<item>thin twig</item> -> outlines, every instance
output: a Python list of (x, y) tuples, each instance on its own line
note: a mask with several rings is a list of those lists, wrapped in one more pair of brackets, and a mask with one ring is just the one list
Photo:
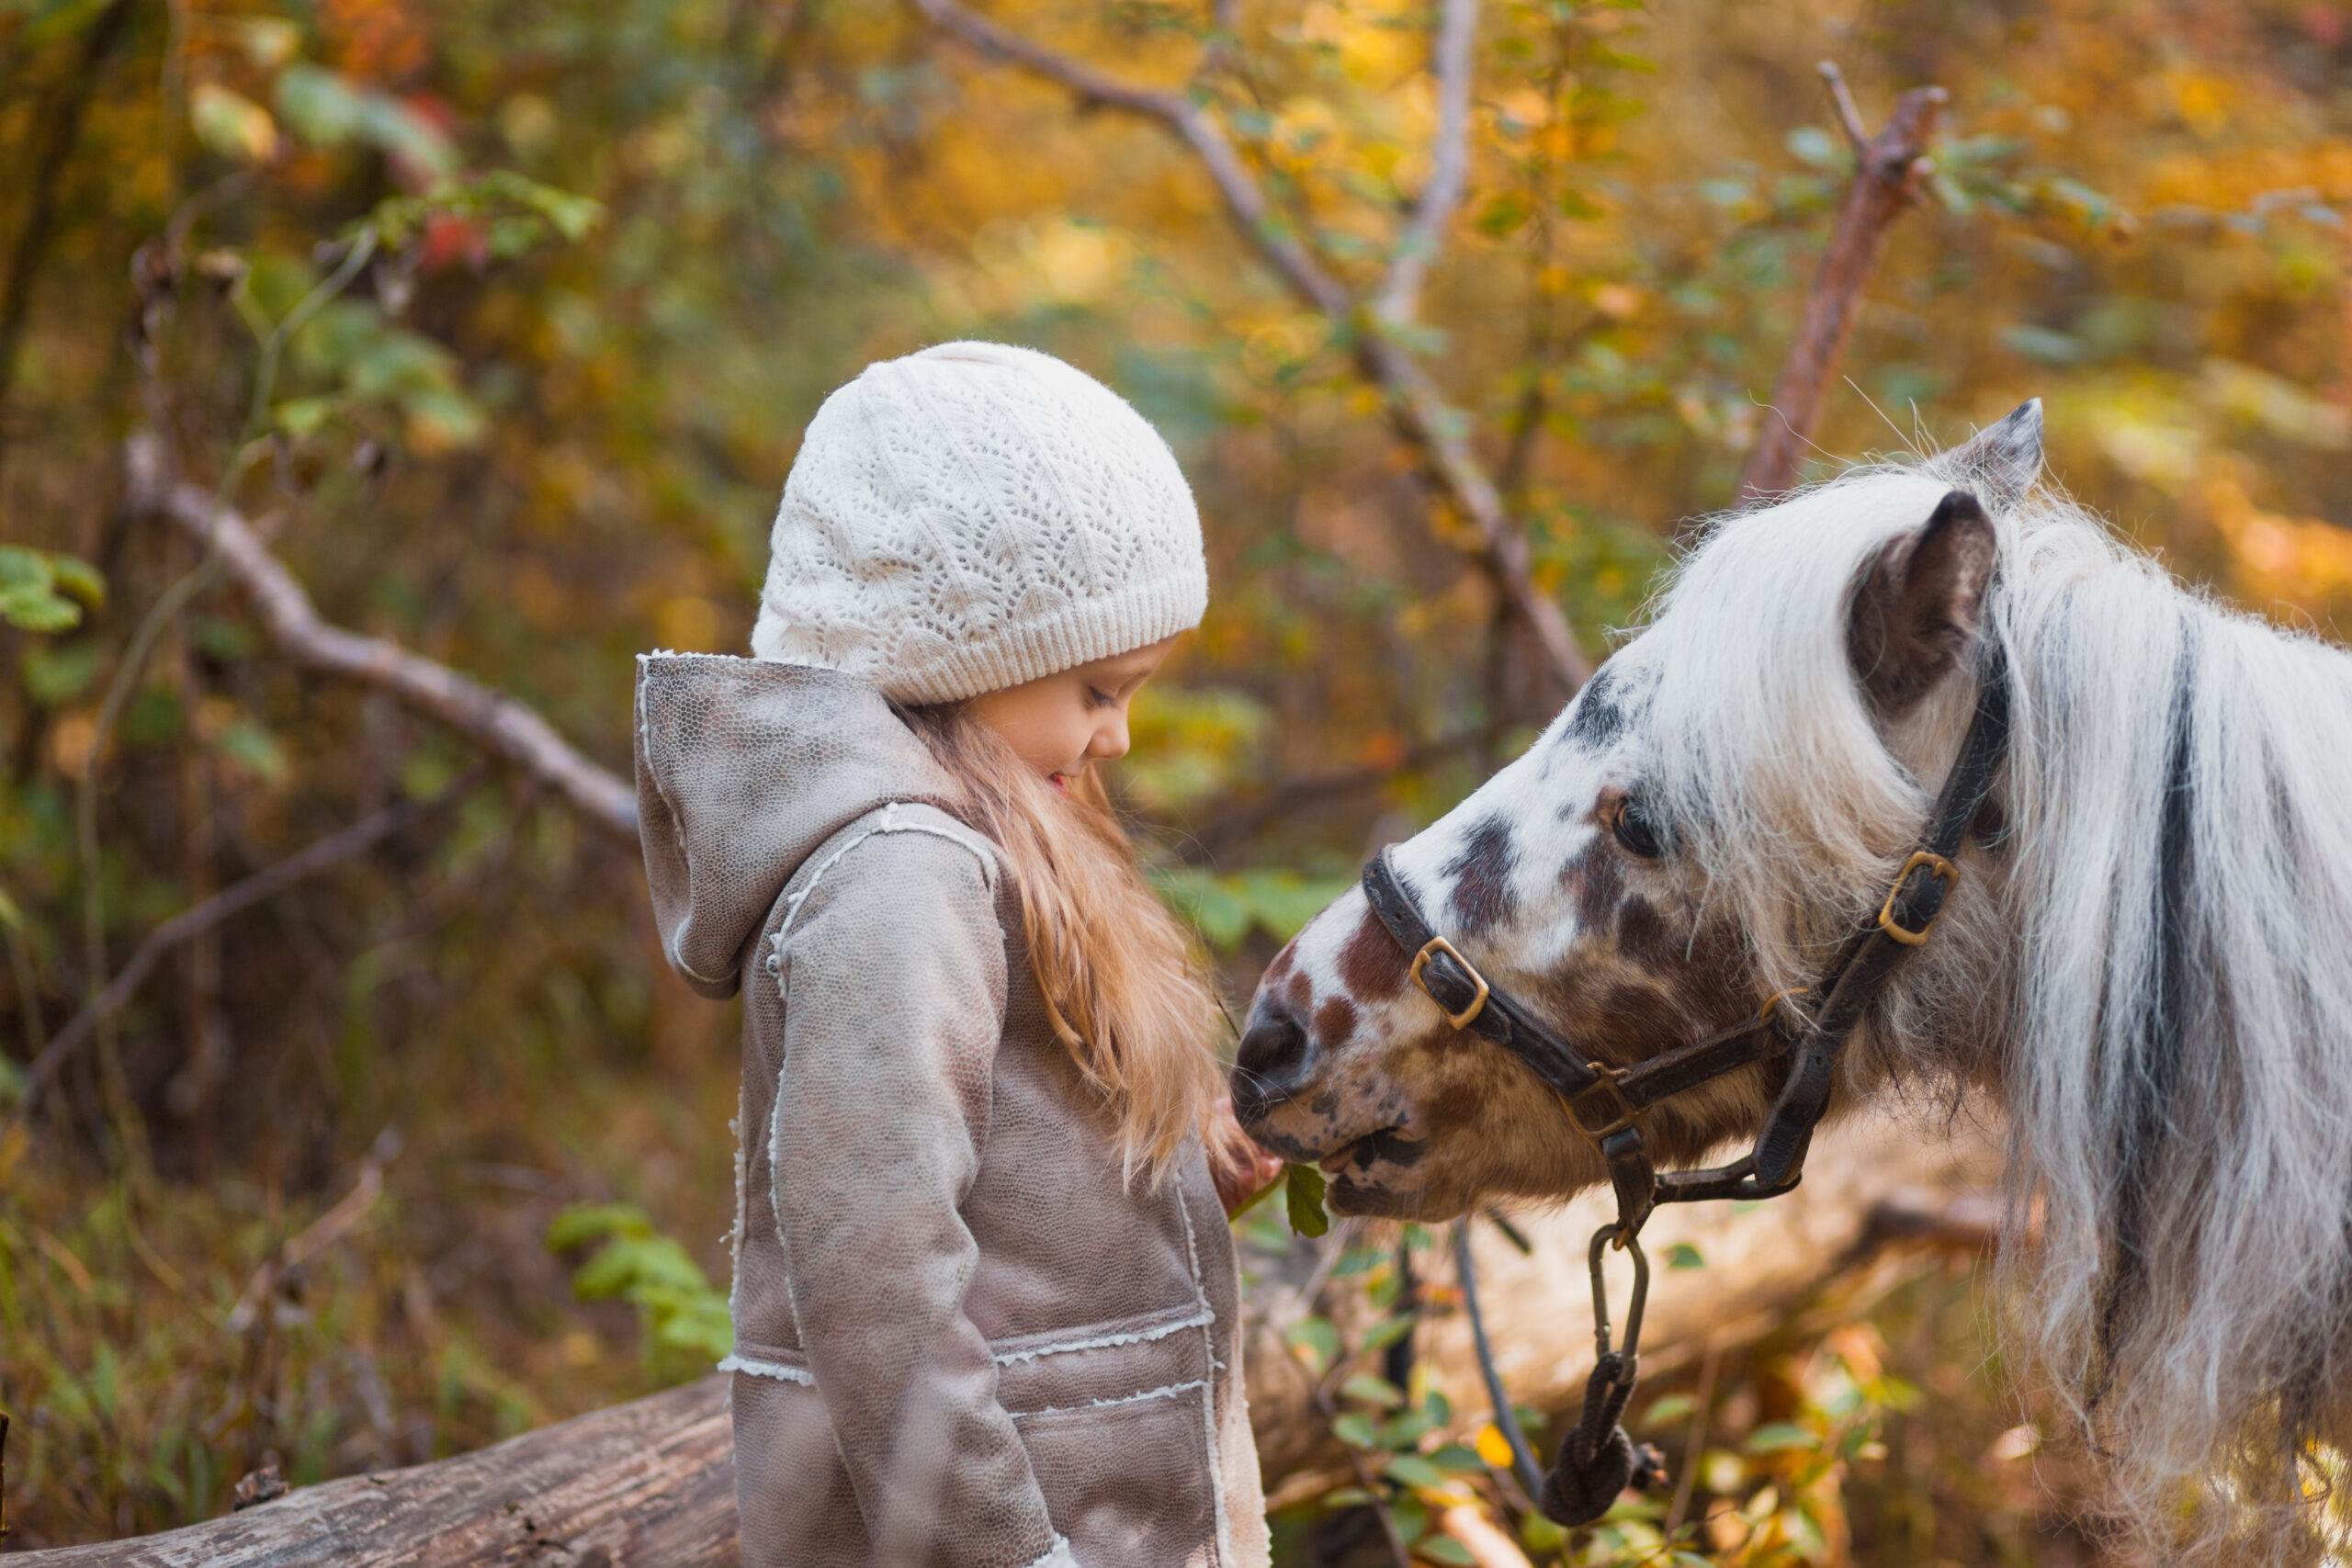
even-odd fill
[(242, 911), (277, 896), (298, 883), (352, 858), (459, 798), (481, 779), (477, 768), (429, 800), (406, 802), (381, 809), (167, 919), (151, 931), (119, 974), (62, 1029), (32, 1064), (18, 1117), (28, 1113), (42, 1087), (98, 1024), (126, 1005), (162, 958), (175, 947), (216, 928)]
[(1256, 797), (1224, 811), (1210, 821), (1198, 837), (1199, 855), (1210, 860), (1278, 819), (1306, 807), (1376, 787), (1387, 781), (1464, 755), (1473, 755), (1508, 732), (1516, 721), (1498, 716), (1479, 727), (1411, 747), (1391, 762), (1289, 779), (1273, 785)]
[(1696, 1468), (1710, 1422), (1712, 1400), (1721, 1360), (1721, 1346), (1711, 1337), (1704, 1352), (1690, 1431), (1685, 1445), (1675, 1494), (1661, 1531), (1669, 1546), (1684, 1519), (1694, 1491)]
[(1478, 0), (1444, 0), (1432, 47), (1432, 68), (1438, 83), (1440, 122), (1433, 148), (1431, 172), (1399, 237), (1375, 309), (1385, 321), (1409, 323), (1417, 312), (1419, 295), (1430, 265), (1442, 249), (1445, 233), (1467, 182), (1470, 95), (1479, 11)]
[(1532, 1502), (1543, 1498), (1545, 1483), (1543, 1469), (1524, 1434), (1494, 1359), (1478, 1299), (1475, 1262), (1472, 1257), (1468, 1220), (1454, 1221), (1453, 1238), (1457, 1275), (1473, 1333), (1475, 1352), (1494, 1414), (1494, 1421), (1511, 1453), (1511, 1472)]
[(1840, 127), (1858, 159), (1867, 157), (1870, 152), (1870, 138), (1854, 99), (1838, 66), (1832, 61), (1823, 61), (1817, 70), (1828, 86)]
[(159, 442), (142, 431), (126, 444), (133, 504), (162, 514), (216, 547), (227, 573), (243, 590), (281, 651), (310, 668), (378, 686), (413, 709), (525, 769), (560, 792), (591, 824), (634, 843), (638, 830), (633, 784), (586, 757), (522, 702), (387, 639), (356, 634), (322, 621), (300, 582), (268, 551), (253, 527), (236, 510), (191, 485), (167, 482)]
[(1833, 380), (1892, 224), (1908, 204), (1927, 166), (1925, 149), (1949, 95), (1933, 85), (1905, 92), (1878, 136), (1869, 137), (1837, 67), (1826, 62), (1822, 67), (1841, 126), (1855, 147), (1858, 165), (1836, 229), (1809, 293), (1800, 325), (1771, 399), (1775, 419), (1768, 423), (1743, 472), (1739, 491), (1744, 502), (1753, 502), (1789, 490), (1799, 478), (1801, 454), (1816, 423), (1824, 390)]

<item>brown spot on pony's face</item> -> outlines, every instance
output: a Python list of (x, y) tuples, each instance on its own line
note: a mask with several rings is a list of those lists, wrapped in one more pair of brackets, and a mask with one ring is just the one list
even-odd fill
[[(1672, 827), (1643, 816), (1640, 724), (1645, 683), (1634, 657), (1638, 645), (1612, 660), (1536, 745), (1438, 823), (1394, 851), (1394, 865), (1427, 920), (1476, 965), (1593, 1060), (1623, 1066), (1745, 1018), (1761, 1000), (1740, 936), (1721, 916), (1706, 914), (1698, 873), (1671, 852)], [(1252, 1136), (1288, 1158), (1324, 1165), (1335, 1211), (1435, 1220), (1460, 1213), (1491, 1193), (1553, 1196), (1605, 1181), (1605, 1167), (1544, 1084), (1511, 1054), (1468, 1031), (1456, 1031), (1408, 976), (1410, 961), (1357, 888), (1321, 912), (1278, 954), (1256, 997), (1233, 1073), (1234, 1105)], [(1751, 1068), (1659, 1108), (1646, 1124), (1660, 1162), (1690, 1162), (1761, 1117), (1770, 1087)]]

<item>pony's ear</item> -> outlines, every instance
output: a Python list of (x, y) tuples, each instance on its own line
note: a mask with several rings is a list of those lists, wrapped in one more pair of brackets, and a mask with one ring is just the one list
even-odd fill
[(2038, 479), (2043, 465), (2044, 423), (2041, 400), (2033, 399), (1961, 445), (1935, 457), (1928, 470), (1948, 481), (1968, 487), (1998, 512), (2007, 512), (2025, 498)]
[(1973, 650), (1982, 625), (1984, 601), (1997, 553), (1994, 530), (1978, 498), (1965, 491), (1948, 492), (1923, 526), (1893, 541), (1866, 568), (1856, 584), (1848, 622), (1849, 661), (1874, 712), (1889, 719), (1907, 712)]

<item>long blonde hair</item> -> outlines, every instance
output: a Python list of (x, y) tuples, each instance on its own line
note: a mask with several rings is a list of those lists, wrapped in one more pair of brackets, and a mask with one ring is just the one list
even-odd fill
[(1223, 1085), (1215, 1045), (1220, 1006), (1185, 931), (1152, 889), (1093, 770), (1069, 780), (1067, 798), (1051, 790), (992, 728), (967, 715), (959, 704), (899, 710), (961, 790), (968, 819), (1000, 846), (1017, 891), (1031, 962), (1051, 1026), (1087, 1081), (1101, 1092), (1115, 1121), (1114, 1140), (1128, 1180), (1139, 1173), (1155, 1188), (1173, 1167), (1192, 1134), (1202, 1133), (1213, 1167), (1237, 1167), (1246, 1156), (1226, 1141), (1222, 1120), (1211, 1116)]

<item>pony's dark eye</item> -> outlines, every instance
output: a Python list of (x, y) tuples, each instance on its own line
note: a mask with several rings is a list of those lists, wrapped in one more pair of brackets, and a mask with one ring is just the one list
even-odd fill
[(1657, 825), (1638, 800), (1629, 799), (1621, 806), (1614, 823), (1614, 833), (1621, 844), (1632, 853), (1645, 859), (1657, 859), (1663, 852), (1662, 837)]

